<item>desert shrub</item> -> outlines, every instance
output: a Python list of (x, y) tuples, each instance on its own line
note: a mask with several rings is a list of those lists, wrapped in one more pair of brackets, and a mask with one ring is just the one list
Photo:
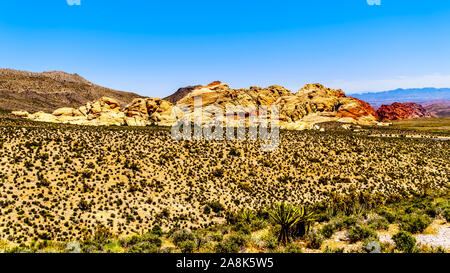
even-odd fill
[(307, 246), (308, 247), (312, 249), (318, 249), (320, 248), (322, 244), (324, 239), (322, 235), (318, 232), (315, 229), (307, 234), (306, 240)]
[(260, 230), (264, 228), (269, 224), (263, 219), (259, 219), (259, 218), (255, 220), (251, 223), (250, 228), (253, 232), (254, 231)]
[(231, 233), (227, 239), (229, 241), (235, 243), (239, 246), (245, 246), (248, 240), (249, 240), (249, 236), (246, 235), (242, 233)]
[(334, 247), (326, 246), (324, 250), (324, 253), (344, 253), (344, 248), (342, 247)]
[(22, 247), (18, 246), (13, 246), (15, 247), (9, 248), (1, 249), (2, 253), (11, 253), (9, 254), (16, 253), (34, 253), (32, 249)]
[(425, 209), (425, 212), (429, 217), (434, 218), (437, 216), (438, 212), (437, 208), (433, 207), (429, 207)]
[(444, 218), (444, 220), (445, 218), (447, 222), (450, 222), (450, 208), (445, 209), (442, 213), (442, 214)]
[(193, 253), (196, 248), (196, 242), (192, 240), (188, 240), (180, 242), (177, 246), (181, 251), (183, 253)]
[(429, 226), (431, 222), (430, 218), (426, 215), (422, 215), (412, 214), (413, 215), (408, 215), (404, 216), (400, 225), (401, 229), (407, 231), (411, 233), (418, 233), (422, 232)]
[(358, 221), (359, 218), (355, 216), (351, 216), (339, 215), (332, 219), (332, 221), (331, 221), (335, 228), (335, 229), (340, 230), (354, 226), (355, 226)]
[(324, 225), (320, 231), (320, 232), (323, 236), (323, 237), (327, 238), (331, 238), (335, 231), (335, 228), (333, 224), (327, 224), (325, 225)]
[(131, 246), (127, 251), (131, 253), (158, 253), (160, 249), (156, 244), (150, 242), (144, 241), (142, 241), (138, 243)]
[(232, 233), (221, 242), (220, 242), (216, 245), (215, 250), (218, 253), (238, 253), (241, 247), (245, 246), (248, 240), (249, 240), (249, 236), (241, 233)]
[(110, 229), (103, 225), (98, 225), (95, 230), (93, 236), (93, 240), (101, 243), (105, 243), (108, 239), (114, 236)]
[(81, 251), (81, 247), (80, 243), (76, 242), (77, 241), (73, 241), (68, 243), (67, 244), (65, 250), (65, 252), (72, 253), (80, 253)]
[(436, 253), (443, 254), (448, 253), (444, 247), (440, 246), (436, 247), (432, 247), (430, 252), (432, 253)]
[(376, 232), (371, 229), (371, 228), (364, 226), (358, 225), (356, 226), (351, 228), (347, 231), (348, 235), (347, 235), (350, 242), (353, 243), (366, 239), (371, 238), (377, 238)]
[(209, 206), (205, 206), (203, 212), (203, 213), (207, 215), (210, 214), (211, 210)]
[(230, 225), (233, 225), (239, 222), (240, 220), (239, 214), (230, 211), (226, 211), (225, 214), (226, 223)]
[(160, 226), (158, 225), (154, 225), (151, 231), (151, 233), (152, 233), (158, 236), (162, 236), (163, 234), (163, 233)]
[(146, 233), (142, 235), (141, 234), (140, 241), (142, 242), (146, 242), (151, 243), (159, 247), (162, 245), (162, 241), (159, 236), (159, 235), (152, 233)]
[(91, 241), (87, 242), (84, 242), (81, 247), (81, 251), (84, 253), (95, 253), (102, 252), (103, 250), (103, 245), (97, 242)]
[(210, 208), (211, 208), (214, 213), (217, 213), (223, 210), (224, 210), (224, 206), (219, 202), (215, 201), (217, 202), (212, 202), (208, 204)]
[(210, 245), (211, 239), (207, 231), (201, 230), (196, 230), (195, 232), (194, 230), (195, 239), (194, 241), (195, 245), (195, 249), (199, 251), (200, 249), (201, 248), (206, 245)]
[(415, 238), (408, 232), (404, 231), (400, 231), (392, 237), (392, 238), (396, 245), (399, 250), (408, 253), (413, 252), (416, 242)]
[(191, 232), (187, 230), (183, 229), (184, 230), (179, 230), (174, 232), (172, 235), (172, 239), (174, 243), (176, 246), (180, 246), (183, 242), (190, 241), (195, 241), (196, 239), (195, 235)]
[(375, 230), (387, 230), (389, 226), (389, 221), (387, 220), (383, 217), (376, 215), (371, 215), (367, 220), (367, 225), (371, 228)]
[(395, 214), (388, 212), (387, 212), (384, 217), (385, 217), (385, 218), (389, 223), (393, 223), (397, 220), (397, 216)]
[(222, 178), (224, 174), (224, 171), (220, 168), (216, 169), (215, 168), (212, 172), (212, 175), (218, 178)]
[(233, 244), (228, 241), (223, 241), (225, 242), (221, 242), (216, 245), (215, 250), (216, 253), (238, 253), (239, 251), (239, 246), (235, 244)]
[(129, 248), (129, 252), (139, 252), (139, 250), (141, 250), (148, 253), (158, 252), (162, 244), (162, 240), (160, 239), (158, 235), (151, 233), (145, 233), (145, 234), (138, 236), (140, 235), (134, 235), (130, 237), (123, 239), (119, 240), (122, 247)]
[(136, 235), (133, 235), (133, 236), (121, 239), (120, 240), (119, 242), (121, 246), (126, 247), (131, 247), (131, 246), (140, 242), (140, 237)]
[(357, 223), (358, 219), (358, 217), (354, 216), (347, 216), (343, 218), (343, 222), (342, 222), (344, 226), (345, 227), (347, 228), (353, 226)]
[(83, 211), (87, 211), (90, 210), (91, 206), (91, 204), (84, 199), (81, 199), (79, 203), (78, 204), (79, 209)]
[(267, 234), (262, 237), (262, 239), (264, 243), (268, 249), (274, 249), (277, 247), (278, 241), (277, 234), (280, 232), (276, 230), (273, 230), (278, 228), (272, 228)]
[(248, 235), (251, 234), (251, 226), (242, 222), (239, 222), (232, 226), (232, 230), (236, 232), (241, 232)]
[(295, 243), (290, 243), (286, 246), (285, 251), (287, 253), (302, 253), (303, 251), (303, 250), (300, 245), (299, 245)]
[(333, 215), (328, 212), (324, 211), (323, 212), (317, 213), (316, 214), (316, 218), (317, 222), (324, 222), (329, 221), (332, 217)]
[(209, 239), (215, 242), (221, 242), (223, 239), (223, 234), (219, 233), (212, 233), (208, 234)]
[(377, 212), (380, 216), (384, 217), (389, 223), (394, 223), (397, 219), (396, 215), (393, 213), (389, 211), (386, 208), (382, 208), (377, 211)]

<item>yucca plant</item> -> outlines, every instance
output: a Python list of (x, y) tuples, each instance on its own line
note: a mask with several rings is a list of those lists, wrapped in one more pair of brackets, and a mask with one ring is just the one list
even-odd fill
[(303, 211), (303, 215), (299, 221), (294, 225), (293, 230), (290, 234), (295, 237), (302, 237), (306, 235), (309, 231), (311, 226), (317, 219), (313, 216), (313, 211), (309, 211), (306, 209), (302, 207), (303, 208), (299, 208)]
[(290, 231), (292, 227), (300, 221), (304, 221), (311, 218), (312, 213), (305, 214), (305, 211), (303, 207), (298, 208), (286, 203), (282, 202), (283, 203), (278, 203), (274, 205), (270, 208), (268, 212), (270, 217), (273, 222), (281, 227), (280, 232), (278, 239), (278, 242), (286, 246), (290, 239)]
[(240, 213), (240, 217), (242, 221), (248, 224), (250, 224), (255, 217), (256, 216), (254, 212), (252, 210), (248, 209), (243, 209)]

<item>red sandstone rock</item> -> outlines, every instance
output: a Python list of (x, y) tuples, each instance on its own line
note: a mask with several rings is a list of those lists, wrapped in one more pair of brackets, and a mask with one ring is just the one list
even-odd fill
[(358, 106), (356, 107), (350, 107), (343, 109), (339, 110), (337, 114), (338, 117), (350, 117), (356, 119), (363, 116), (368, 116), (372, 115), (373, 116), (378, 120), (379, 120), (379, 118), (378, 114), (374, 108), (368, 103), (366, 102), (353, 97), (348, 97), (352, 99), (353, 99), (357, 102)]
[(382, 105), (377, 111), (379, 118), (384, 121), (387, 120), (398, 120), (418, 118), (425, 117), (436, 117), (428, 111), (422, 106), (416, 103), (398, 103), (396, 102), (390, 105)]

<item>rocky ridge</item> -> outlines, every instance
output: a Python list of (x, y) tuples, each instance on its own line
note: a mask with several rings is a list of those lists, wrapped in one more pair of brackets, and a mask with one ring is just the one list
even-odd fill
[(0, 108), (8, 110), (24, 110), (30, 112), (51, 112), (57, 108), (66, 107), (77, 108), (82, 106), (91, 101), (98, 100), (102, 97), (108, 97), (114, 99), (123, 107), (130, 103), (133, 99), (141, 96), (134, 93), (119, 91), (99, 86), (85, 79), (77, 74), (71, 74), (59, 71), (55, 71), (38, 73), (8, 69), (0, 69)]
[(203, 87), (200, 85), (196, 85), (194, 86), (190, 86), (179, 88), (176, 92), (169, 96), (164, 98), (164, 100), (166, 100), (172, 103), (173, 104), (175, 104), (184, 97), (188, 94), (190, 93), (194, 90), (200, 87)]
[(450, 101), (433, 101), (435, 102), (422, 103), (421, 105), (428, 111), (434, 115), (441, 118), (450, 118)]
[[(66, 107), (57, 109), (51, 114), (40, 112), (32, 114), (22, 111), (15, 111), (14, 114), (33, 120), (84, 125), (116, 125), (143, 126), (154, 124), (169, 126), (184, 115), (191, 115), (186, 117), (194, 121), (194, 98), (201, 98), (203, 125), (218, 122), (233, 122), (242, 117), (247, 120), (250, 114), (259, 106), (266, 108), (270, 112), (270, 106), (275, 105), (279, 107), (280, 125), (281, 129), (292, 129), (299, 130), (315, 128), (318, 123), (333, 121), (361, 125), (373, 125), (378, 124), (378, 117), (376, 111), (368, 104), (360, 100), (351, 97), (347, 97), (343, 91), (327, 88), (319, 84), (307, 84), (295, 94), (281, 86), (274, 85), (266, 88), (254, 87), (247, 89), (232, 89), (226, 84), (217, 81), (205, 86), (196, 86), (175, 104), (159, 98), (136, 98), (122, 110), (117, 101), (112, 98), (104, 97), (99, 100), (90, 102), (78, 108), (70, 108)], [(236, 111), (231, 118), (226, 111), (228, 106), (234, 106)], [(214, 115), (218, 107), (225, 114), (221, 116)], [(191, 109), (190, 113), (183, 113), (181, 109)]]
[(215, 82), (205, 87), (201, 87), (196, 89), (187, 95), (177, 103), (177, 107), (182, 105), (193, 110), (194, 106), (194, 98), (201, 98), (203, 113), (208, 115), (203, 115), (203, 120), (208, 123), (208, 117), (218, 106), (225, 114), (227, 106), (237, 107), (237, 116), (243, 117), (247, 118), (252, 110), (259, 106), (265, 106), (270, 113), (270, 106), (275, 105), (279, 107), (280, 121), (280, 125), (282, 129), (311, 129), (318, 123), (333, 121), (363, 125), (373, 125), (378, 124), (378, 119), (376, 111), (368, 104), (360, 100), (351, 97), (347, 97), (343, 91), (327, 88), (320, 84), (307, 84), (295, 94), (281, 86), (274, 85), (266, 88), (256, 87), (251, 87), (248, 89), (230, 89), (229, 86), (220, 82)]

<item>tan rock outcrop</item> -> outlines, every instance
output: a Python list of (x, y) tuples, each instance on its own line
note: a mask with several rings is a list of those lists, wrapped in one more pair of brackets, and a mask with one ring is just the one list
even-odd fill
[(84, 106), (83, 106), (78, 109), (65, 107), (57, 109), (51, 114), (40, 112), (32, 114), (28, 114), (19, 111), (13, 112), (13, 114), (37, 121), (59, 123), (64, 123), (80, 125), (93, 125), (97, 126), (102, 125), (106, 126), (113, 125), (125, 125), (125, 117), (124, 113), (120, 111), (120, 107), (116, 100), (104, 97), (97, 101), (89, 102)]
[(58, 116), (75, 117), (79, 117), (86, 116), (78, 109), (70, 108), (64, 107), (66, 108), (60, 108), (54, 111), (53, 114), (54, 116)]
[(24, 117), (25, 118), (29, 116), (30, 114), (26, 111), (12, 111), (11, 113), (14, 115), (21, 117)]
[(44, 122), (58, 123), (60, 122), (56, 116), (41, 111), (33, 114), (28, 115), (27, 118), (32, 120)]
[[(201, 98), (203, 111), (208, 112), (208, 107), (214, 105), (220, 108), (225, 113), (227, 106), (242, 106), (244, 116), (248, 116), (250, 113), (244, 109), (252, 109), (248, 106), (254, 107), (275, 105), (279, 106), (280, 122), (281, 128), (292, 129), (312, 129), (314, 124), (323, 122), (332, 121), (364, 125), (373, 125), (377, 124), (377, 116), (375, 110), (367, 103), (351, 97), (347, 97), (343, 91), (327, 88), (319, 84), (307, 84), (295, 94), (291, 92), (283, 87), (275, 85), (267, 88), (253, 87), (249, 89), (231, 89), (226, 85), (219, 82), (216, 82), (205, 87), (201, 87), (196, 89), (177, 102), (177, 106), (185, 106), (193, 110), (194, 106), (194, 98)], [(202, 121), (206, 123), (212, 122), (207, 118)]]
[(174, 109), (176, 115), (172, 116), (173, 105), (169, 102), (158, 98), (139, 98), (134, 100), (126, 107), (124, 111), (126, 124), (130, 126), (145, 126), (151, 124), (156, 124), (165, 126), (169, 126), (173, 124), (176, 120), (182, 116), (181, 111)]
[[(232, 89), (226, 84), (219, 82), (214, 82), (206, 86), (199, 86), (178, 101), (176, 105), (158, 98), (135, 98), (122, 112), (117, 101), (110, 98), (104, 97), (96, 101), (90, 102), (78, 109), (70, 108), (60, 108), (54, 111), (53, 115), (40, 112), (33, 114), (29, 114), (25, 112), (15, 112), (16, 115), (35, 120), (85, 125), (113, 125), (144, 126), (154, 124), (166, 126), (170, 126), (176, 121), (183, 116), (182, 108), (190, 109), (190, 115), (185, 117), (194, 122), (194, 104), (195, 98), (202, 98), (202, 125), (225, 122), (236, 125), (243, 119), (247, 120), (250, 114), (259, 114), (257, 107), (264, 106), (270, 111), (270, 106), (276, 105), (279, 109), (281, 128), (301, 130), (316, 128), (318, 123), (333, 121), (358, 125), (374, 125), (378, 123), (376, 111), (368, 104), (352, 97), (347, 97), (343, 91), (327, 88), (319, 84), (307, 84), (295, 94), (281, 86), (274, 85), (266, 88), (254, 87), (247, 89)], [(230, 106), (235, 108), (235, 113), (231, 114), (226, 111)]]

